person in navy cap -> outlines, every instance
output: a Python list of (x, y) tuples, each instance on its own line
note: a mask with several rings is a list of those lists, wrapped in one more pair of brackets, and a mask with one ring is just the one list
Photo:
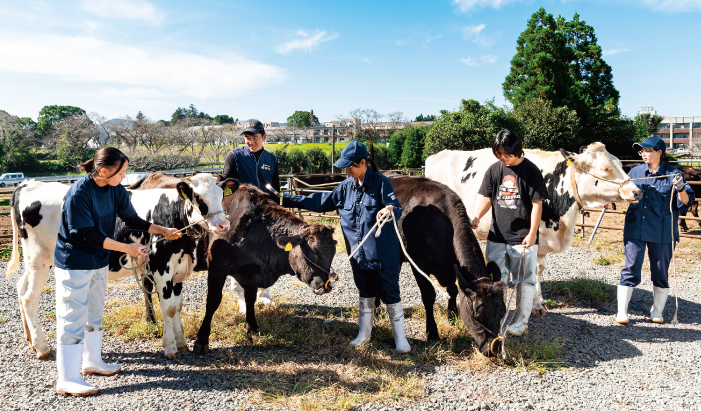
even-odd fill
[[(694, 200), (695, 196), (693, 191), (685, 181), (679, 170), (667, 163), (664, 141), (657, 137), (650, 137), (642, 142), (633, 144), (634, 149), (638, 150), (645, 164), (632, 168), (628, 175), (631, 179), (670, 175), (674, 177), (648, 179), (635, 181), (643, 192), (643, 197), (639, 202), (629, 205), (626, 215), (624, 229), (625, 266), (622, 270), (617, 292), (618, 310), (616, 321), (621, 324), (628, 324), (627, 308), (634, 288), (641, 282), (641, 272), (646, 247), (647, 248), (653, 285), (653, 304), (651, 310), (651, 320), (655, 323), (663, 323), (663, 310), (669, 293), (668, 278), (668, 271), (674, 248), (674, 244), (679, 241), (678, 222), (679, 213), (686, 213), (688, 207)], [(672, 216), (669, 210), (672, 197), (676, 197), (672, 204)]]
[[(358, 141), (353, 141), (344, 148), (339, 159), (334, 164), (337, 168), (345, 169), (350, 177), (345, 180), (330, 193), (314, 193), (308, 196), (283, 194), (283, 206), (303, 208), (318, 212), (338, 210), (341, 220), (341, 225), (348, 254), (353, 252), (376, 222), (378, 217), (393, 211), (396, 220), (400, 217), (402, 210), (389, 179), (385, 176), (379, 173), (376, 166), (369, 157), (366, 147)], [(400, 352), (409, 352), (411, 348), (405, 336), (404, 325), (404, 316), (399, 287), (400, 259), (399, 240), (393, 226), (388, 222), (381, 231), (380, 236), (376, 238), (374, 232), (370, 235), (350, 261), (355, 283), (359, 291), (359, 335), (349, 343), (354, 346), (362, 346), (370, 340), (375, 300), (378, 296), (385, 304), (392, 324), (396, 349)]]
[[(267, 136), (262, 123), (256, 119), (250, 119), (243, 123), (244, 127), (241, 133), (245, 140), (245, 145), (230, 151), (226, 157), (221, 179), (234, 178), (242, 183), (254, 185), (268, 194), (271, 198), (277, 202), (280, 189), (279, 169), (277, 159), (273, 154), (265, 150), (263, 146)], [(232, 278), (231, 283), (231, 290), (237, 292), (240, 312), (245, 313), (244, 289)], [(267, 304), (272, 303), (268, 288), (259, 291), (258, 301)]]

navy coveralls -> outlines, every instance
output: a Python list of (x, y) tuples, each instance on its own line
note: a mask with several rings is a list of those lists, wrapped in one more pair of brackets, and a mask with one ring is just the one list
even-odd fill
[[(672, 206), (673, 216), (670, 216), (669, 207), (672, 195), (677, 196), (676, 190), (672, 183), (673, 177), (634, 181), (643, 192), (642, 199), (637, 203), (629, 205), (626, 215), (624, 228), (625, 266), (622, 270), (620, 284), (625, 286), (636, 287), (641, 281), (641, 271), (643, 263), (645, 250), (647, 245), (651, 271), (651, 278), (654, 286), (661, 288), (668, 288), (668, 270), (674, 247), (670, 228), (673, 219), (674, 233), (674, 242), (679, 242), (679, 233), (678, 220), (679, 213), (686, 213), (688, 206), (677, 197)], [(662, 161), (656, 173), (651, 173), (647, 164), (640, 165), (632, 169), (628, 174), (631, 179), (674, 174), (682, 174), (676, 168)], [(685, 190), (689, 197), (689, 205), (695, 200), (695, 194), (689, 185), (685, 183)]]
[(263, 149), (259, 159), (257, 161), (255, 156), (246, 145), (232, 151), (226, 156), (222, 179), (235, 178), (244, 183), (254, 185), (270, 195), (270, 191), (265, 187), (268, 183), (276, 190), (276, 194), (280, 190), (279, 173), (277, 158), (271, 153)]
[[(308, 196), (283, 194), (283, 206), (304, 208), (316, 212), (339, 211), (346, 248), (348, 255), (355, 249), (376, 222), (377, 212), (391, 204), (396, 220), (400, 217), (402, 209), (397, 199), (390, 181), (386, 176), (367, 168), (362, 187), (357, 187), (353, 176), (346, 179), (330, 193), (314, 193)], [(399, 286), (400, 258), (399, 241), (393, 226), (387, 223), (381, 231), (381, 235), (376, 239), (374, 231), (350, 261), (356, 285), (359, 291), (360, 297), (367, 298), (379, 296), (385, 304), (394, 304), (401, 301)]]

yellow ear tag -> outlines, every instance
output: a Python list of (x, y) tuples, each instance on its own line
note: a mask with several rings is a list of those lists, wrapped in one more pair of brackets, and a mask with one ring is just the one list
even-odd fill
[(181, 194), (183, 198), (183, 199), (188, 200), (188, 199), (187, 195), (183, 192), (181, 192)]
[(224, 196), (228, 196), (232, 194), (232, 190), (228, 187), (225, 187), (223, 191)]
[(293, 246), (292, 246), (291, 242), (288, 242), (286, 245), (284, 250), (287, 252), (292, 251)]
[(571, 160), (567, 160), (566, 165), (569, 167), (573, 166), (573, 164)]

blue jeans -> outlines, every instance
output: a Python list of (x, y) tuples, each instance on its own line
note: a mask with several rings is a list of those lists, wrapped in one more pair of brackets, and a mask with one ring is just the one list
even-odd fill
[(672, 243), (662, 243), (646, 242), (628, 238), (624, 238), (625, 254), (625, 266), (621, 272), (620, 285), (634, 287), (641, 283), (641, 271), (644, 259), (645, 249), (647, 246), (653, 285), (660, 288), (669, 288), (668, 283), (668, 271), (674, 248)]
[(108, 266), (99, 269), (91, 270), (65, 270), (55, 267), (56, 291), (56, 311), (57, 329), (56, 333), (57, 345), (65, 345), (78, 344), (83, 342), (85, 332), (102, 331), (102, 317), (108, 274)]
[[(526, 249), (524, 245), (511, 245), (489, 241), (487, 241), (486, 250), (486, 257), (488, 262), (493, 261), (498, 265), (501, 271), (501, 280), (511, 285), (526, 284), (535, 285), (537, 282), (537, 256), (538, 244), (534, 245)], [(525, 250), (523, 269), (521, 266), (521, 256), (524, 251)]]

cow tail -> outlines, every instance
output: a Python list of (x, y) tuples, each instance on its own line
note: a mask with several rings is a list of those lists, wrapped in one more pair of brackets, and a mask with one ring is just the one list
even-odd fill
[(19, 268), (20, 261), (20, 257), (18, 249), (18, 228), (17, 221), (15, 218), (15, 208), (18, 207), (18, 204), (13, 204), (10, 211), (10, 215), (12, 223), (12, 230), (13, 234), (12, 241), (12, 251), (11, 258), (7, 265), (6, 274), (6, 278), (9, 279), (14, 271)]

